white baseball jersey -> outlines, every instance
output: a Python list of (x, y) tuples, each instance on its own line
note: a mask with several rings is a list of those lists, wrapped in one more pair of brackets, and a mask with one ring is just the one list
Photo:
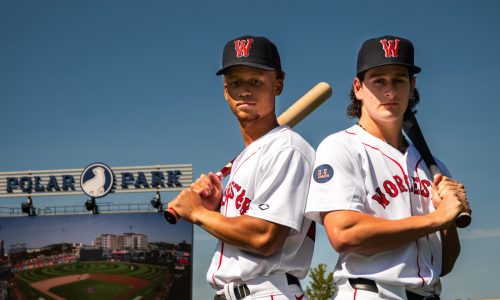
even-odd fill
[[(357, 125), (350, 128), (331, 135), (324, 139), (316, 151), (315, 167), (307, 204), (306, 217), (321, 222), (320, 212), (343, 210), (357, 211), (381, 218), (394, 220), (419, 215), (425, 215), (435, 210), (431, 198), (433, 180), (427, 167), (415, 147), (409, 141), (409, 146), (404, 154), (383, 141), (373, 136)], [(334, 273), (336, 282), (343, 278), (364, 278), (395, 285), (402, 285), (431, 292), (440, 292), (434, 290), (441, 272), (442, 246), (440, 232), (435, 232), (399, 248), (369, 256), (352, 253), (340, 253)], [(441, 171), (448, 172), (441, 163)]]
[(308, 271), (313, 253), (314, 241), (307, 236), (311, 221), (304, 218), (304, 213), (314, 159), (314, 150), (303, 138), (286, 126), (279, 126), (246, 147), (242, 153), (234, 160), (230, 177), (225, 189), (220, 211), (224, 216), (232, 217), (246, 215), (262, 219), (287, 226), (291, 229), (282, 249), (273, 255), (265, 257), (247, 252), (226, 243), (219, 241), (207, 274), (207, 281), (215, 288), (220, 289), (225, 284), (232, 282), (244, 282), (248, 280), (263, 276), (288, 273), (300, 278), (304, 278)]

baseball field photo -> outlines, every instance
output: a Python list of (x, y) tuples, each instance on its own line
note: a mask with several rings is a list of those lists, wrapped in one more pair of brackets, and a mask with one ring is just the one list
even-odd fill
[[(175, 231), (161, 232), (159, 225), (165, 222), (160, 214), (151, 213), (129, 214), (114, 214), (43, 217), (26, 219), (22, 218), (3, 218), (0, 231), (1, 255), (0, 287), (5, 299), (121, 299), (191, 299), (192, 255), (192, 226), (182, 221)], [(44, 229), (35, 234), (34, 229)]]

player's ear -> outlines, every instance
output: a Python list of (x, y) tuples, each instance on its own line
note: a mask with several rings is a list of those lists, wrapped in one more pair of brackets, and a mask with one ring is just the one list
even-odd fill
[(353, 90), (357, 100), (362, 100), (362, 95), (360, 89), (361, 91), (362, 84), (361, 80), (357, 77), (355, 77), (353, 81)]
[(275, 82), (275, 96), (279, 96), (282, 92), (284, 87), (284, 79), (285, 75), (284, 72), (280, 72), (278, 73), (277, 74), (277, 78)]
[(229, 95), (227, 87), (228, 84), (226, 80), (224, 78), (224, 86), (223, 84), (224, 90), (224, 98), (227, 100), (225, 101), (229, 101)]
[(284, 84), (283, 80), (279, 79), (275, 82), (275, 96), (279, 96), (282, 92), (283, 90)]

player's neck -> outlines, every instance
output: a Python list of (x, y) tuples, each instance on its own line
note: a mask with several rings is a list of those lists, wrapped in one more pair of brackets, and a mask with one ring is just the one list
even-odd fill
[(240, 122), (240, 129), (246, 146), (247, 146), (273, 129), (279, 126), (275, 114), (270, 115), (256, 121), (246, 122)]
[(404, 137), (401, 130), (402, 126), (402, 122), (398, 121), (394, 122), (382, 123), (378, 123), (371, 119), (366, 119), (362, 118), (358, 121), (358, 125), (366, 131), (375, 137), (385, 142), (398, 150), (403, 153), (406, 151), (407, 146), (408, 146)]

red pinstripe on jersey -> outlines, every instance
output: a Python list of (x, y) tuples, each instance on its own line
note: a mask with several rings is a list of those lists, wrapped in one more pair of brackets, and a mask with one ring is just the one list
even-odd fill
[[(398, 166), (402, 173), (404, 177), (402, 178), (408, 178), (403, 168), (399, 162), (393, 158), (384, 153), (383, 151), (378, 148), (363, 142), (361, 143), (364, 145), (370, 148), (378, 151), (387, 158), (393, 162)], [(417, 250), (417, 255), (416, 260), (418, 270), (417, 274), (418, 276), (422, 281), (422, 287), (425, 283), (425, 279), (421, 276), (418, 256), (419, 252), (419, 247), (418, 240), (416, 240)], [(344, 131), (347, 133), (352, 135), (356, 135), (358, 134), (350, 132), (346, 130)], [(414, 215), (412, 207), (410, 205), (411, 211), (411, 215)], [(414, 168), (417, 168), (422, 158), (417, 162), (417, 166)]]
[[(222, 264), (224, 252), (224, 242), (221, 242), (221, 247), (219, 261), (217, 269), (212, 273), (212, 281), (215, 286), (219, 287), (215, 281), (215, 274), (220, 268)], [(261, 149), (259, 147), (255, 152), (249, 155), (239, 166), (233, 173), (233, 177), (234, 177), (244, 163), (249, 159), (256, 153)], [(228, 206), (226, 202), (224, 213), (224, 216), (228, 215), (227, 214), (227, 210)]]

